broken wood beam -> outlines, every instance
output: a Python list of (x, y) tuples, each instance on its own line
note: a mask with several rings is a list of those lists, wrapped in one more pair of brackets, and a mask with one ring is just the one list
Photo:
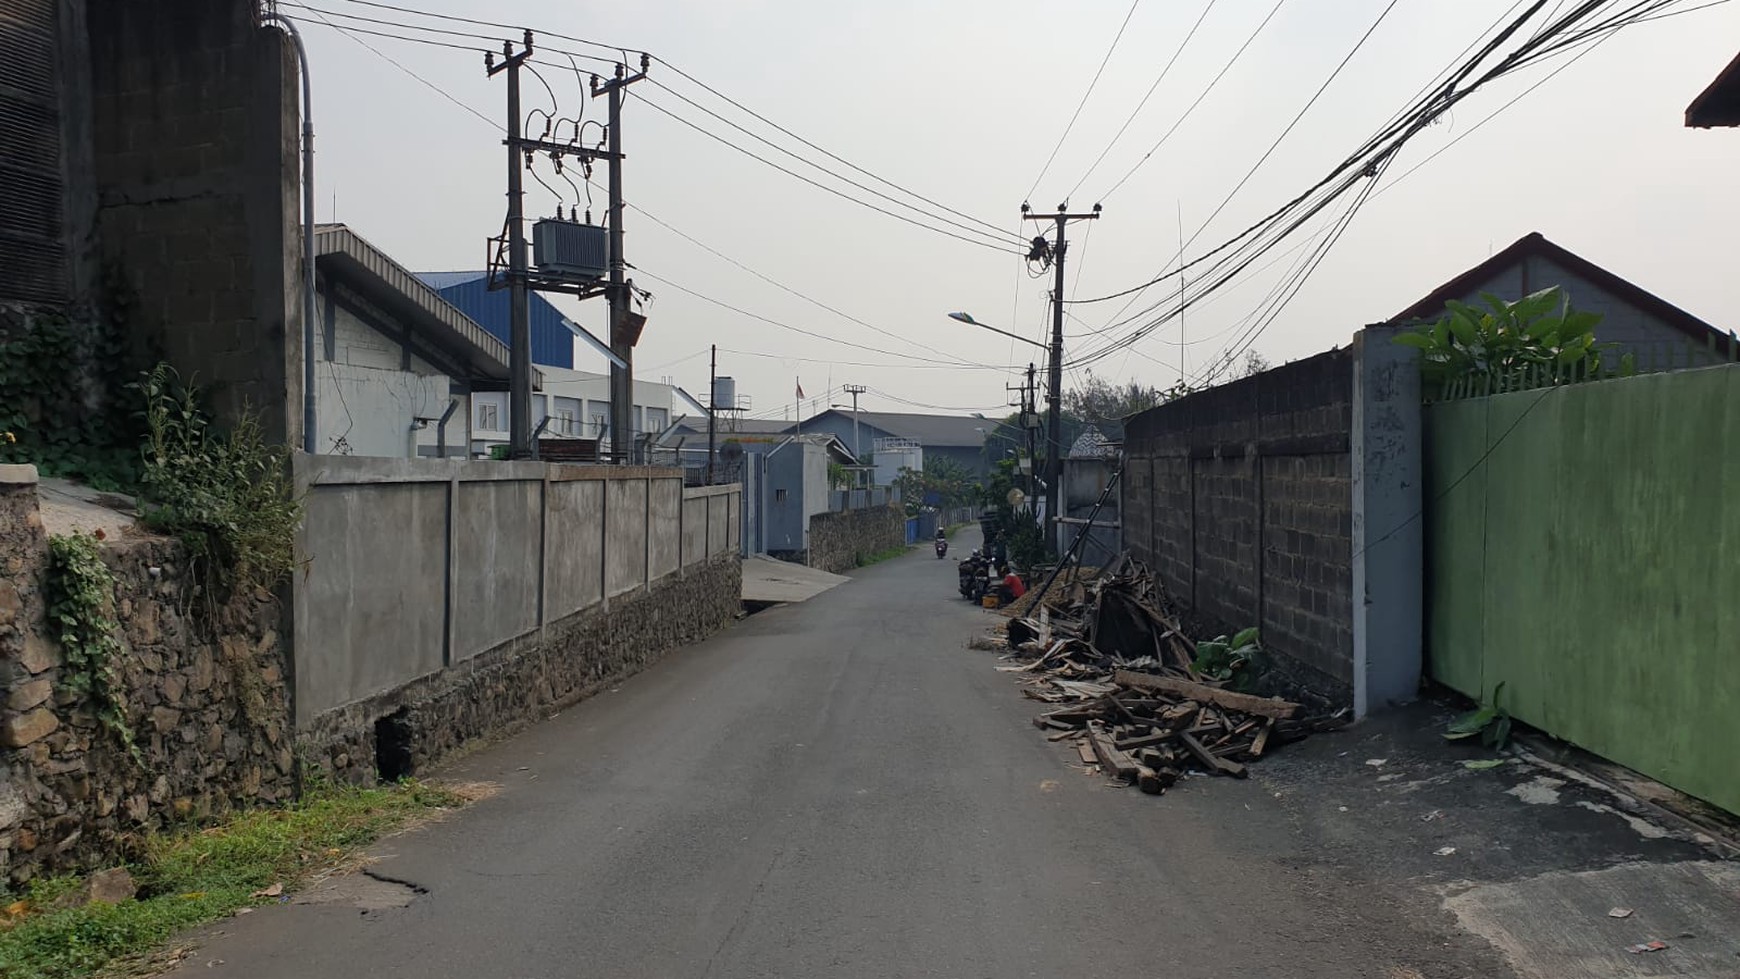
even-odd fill
[(1300, 705), (1276, 698), (1265, 698), (1212, 687), (1202, 684), (1160, 675), (1138, 673), (1126, 670), (1117, 670), (1113, 682), (1136, 689), (1170, 693), (1249, 714), (1278, 719), (1292, 718), (1300, 709)]
[(1088, 730), (1088, 742), (1096, 759), (1106, 773), (1127, 780), (1135, 779), (1137, 766), (1134, 760), (1114, 746), (1113, 739), (1101, 729), (1090, 726)]
[(1242, 779), (1248, 774), (1244, 766), (1220, 757), (1212, 753), (1195, 738), (1186, 732), (1179, 735), (1180, 741), (1193, 757), (1212, 774), (1223, 774)]

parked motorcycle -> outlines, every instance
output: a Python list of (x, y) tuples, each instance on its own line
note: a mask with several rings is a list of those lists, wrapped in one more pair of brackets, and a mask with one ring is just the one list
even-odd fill
[(980, 603), (989, 586), (990, 557), (975, 549), (968, 557), (959, 562), (958, 569), (960, 594), (965, 598), (975, 603)]

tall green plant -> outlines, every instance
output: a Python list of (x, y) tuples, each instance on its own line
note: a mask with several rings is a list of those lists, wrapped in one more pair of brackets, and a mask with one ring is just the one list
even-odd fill
[(160, 364), (142, 381), (148, 437), (144, 452), (142, 510), (146, 524), (156, 530), (179, 537), (214, 582), (238, 591), (272, 587), (294, 568), (294, 534), (301, 515), (300, 501), (292, 495), (287, 449), (267, 441), (256, 413), (246, 408), (228, 433), (217, 433), (199, 402), (197, 389), (182, 383), (172, 368)]
[(1453, 300), (1446, 303), (1447, 313), (1433, 325), (1397, 336), (1396, 342), (1420, 349), (1422, 378), (1428, 385), (1442, 385), (1465, 378), (1484, 376), (1493, 378), (1538, 377), (1550, 380), (1565, 377), (1594, 377), (1615, 371), (1627, 375), (1636, 369), (1630, 354), (1615, 358), (1616, 344), (1597, 342), (1593, 331), (1603, 318), (1597, 313), (1575, 310), (1563, 290), (1555, 285), (1511, 303), (1483, 292), (1486, 309)]
[(62, 681), (66, 688), (88, 699), (102, 725), (113, 733), (134, 760), (141, 759), (128, 718), (128, 706), (117, 660), (122, 653), (113, 607), (114, 579), (101, 559), (95, 538), (81, 534), (51, 536), (46, 591), (49, 624), (61, 647), (64, 663)]

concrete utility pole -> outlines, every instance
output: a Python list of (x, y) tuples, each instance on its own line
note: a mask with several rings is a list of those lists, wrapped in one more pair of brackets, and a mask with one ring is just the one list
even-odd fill
[(533, 52), (532, 34), (529, 30), (524, 33), (522, 51), (513, 54), (511, 42), (503, 42), (504, 61), (497, 65), (486, 59), (487, 74), (492, 77), (501, 72), (507, 72), (508, 100), (508, 131), (506, 140), (508, 164), (508, 217), (510, 316), (510, 346), (509, 452), (512, 459), (532, 458), (531, 411), (532, 364), (529, 317), (528, 258), (523, 223), (523, 186), (521, 137), (520, 81), (519, 70)]
[(625, 261), (623, 251), (623, 207), (621, 132), (622, 93), (627, 86), (646, 77), (649, 59), (643, 52), (640, 72), (627, 76), (625, 64), (616, 64), (614, 79), (601, 83), (594, 77), (591, 88), (593, 97), (608, 94), (608, 184), (609, 280), (606, 294), (609, 307), (610, 345), (622, 365), (611, 365), (612, 453), (618, 463), (630, 461), (625, 449), (631, 448), (633, 435), (633, 348), (638, 339), (637, 332), (630, 324), (629, 290), (625, 281)]
[(859, 395), (867, 392), (868, 388), (864, 385), (852, 384), (846, 384), (843, 388), (844, 393), (849, 394), (852, 399), (853, 423), (853, 453), (858, 464), (862, 465), (861, 439), (859, 434), (858, 405), (858, 399)]
[(1053, 295), (1053, 328), (1050, 351), (1050, 368), (1048, 380), (1048, 455), (1046, 469), (1047, 491), (1047, 544), (1054, 547), (1056, 543), (1054, 529), (1061, 514), (1062, 493), (1061, 398), (1065, 265), (1067, 247), (1066, 226), (1069, 221), (1096, 219), (1100, 216), (1100, 206), (1096, 204), (1091, 213), (1069, 213), (1061, 204), (1055, 215), (1033, 215), (1024, 203), (1021, 210), (1025, 219), (1054, 221), (1056, 229), (1055, 242), (1048, 244), (1042, 236), (1034, 239), (1028, 259), (1049, 258), (1055, 272)]

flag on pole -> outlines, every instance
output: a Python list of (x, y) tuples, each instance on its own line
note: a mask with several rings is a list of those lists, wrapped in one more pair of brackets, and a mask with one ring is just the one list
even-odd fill
[(798, 378), (796, 385), (796, 392), (795, 396), (798, 401), (801, 401), (805, 396), (801, 384), (801, 378)]

